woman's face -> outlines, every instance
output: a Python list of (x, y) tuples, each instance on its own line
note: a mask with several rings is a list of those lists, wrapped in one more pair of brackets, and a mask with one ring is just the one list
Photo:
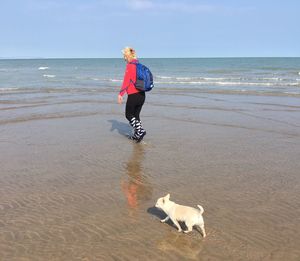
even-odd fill
[(123, 56), (125, 61), (128, 62), (130, 62), (132, 60), (131, 57), (130, 53), (126, 52), (125, 52)]

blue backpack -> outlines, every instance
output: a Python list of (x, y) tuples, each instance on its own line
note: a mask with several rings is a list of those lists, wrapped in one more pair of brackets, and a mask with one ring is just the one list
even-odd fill
[(144, 65), (140, 63), (133, 62), (130, 64), (135, 64), (136, 66), (136, 83), (134, 83), (136, 89), (147, 92), (152, 90), (152, 89), (154, 86), (153, 80), (153, 76), (150, 70)]

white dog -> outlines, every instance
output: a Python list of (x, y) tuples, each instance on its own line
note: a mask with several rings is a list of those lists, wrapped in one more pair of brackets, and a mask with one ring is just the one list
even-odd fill
[(184, 231), (186, 233), (191, 232), (193, 228), (194, 224), (200, 227), (204, 238), (205, 236), (206, 238), (206, 234), (204, 226), (204, 221), (202, 215), (204, 211), (203, 207), (199, 205), (197, 205), (199, 209), (199, 210), (194, 208), (177, 204), (174, 202), (170, 201), (170, 194), (168, 194), (164, 197), (162, 197), (158, 199), (156, 204), (155, 207), (156, 207), (163, 210), (167, 215), (167, 217), (160, 222), (165, 222), (169, 219), (171, 219), (178, 229), (178, 232), (181, 232), (182, 230), (178, 222), (178, 221), (182, 221), (185, 222), (186, 226), (187, 226), (188, 230)]

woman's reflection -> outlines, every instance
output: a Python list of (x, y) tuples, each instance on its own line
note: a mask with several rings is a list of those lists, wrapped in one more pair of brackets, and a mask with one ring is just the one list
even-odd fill
[(144, 144), (134, 144), (132, 153), (126, 165), (126, 176), (122, 179), (121, 183), (122, 189), (126, 197), (129, 210), (133, 210), (138, 208), (140, 203), (147, 200), (151, 199), (152, 193), (152, 188), (145, 175), (142, 164), (144, 160), (145, 155), (145, 151)]

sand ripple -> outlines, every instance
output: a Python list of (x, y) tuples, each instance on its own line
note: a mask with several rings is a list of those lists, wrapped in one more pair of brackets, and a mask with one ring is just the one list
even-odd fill
[[(149, 102), (143, 119), (147, 129), (146, 144), (133, 144), (123, 137), (130, 129), (123, 118), (123, 109), (109, 98), (102, 103), (101, 97), (82, 97), (52, 96), (19, 101), (0, 103), (1, 162), (0, 187), (0, 260), (7, 260), (123, 260), (295, 260), (299, 260), (299, 212), (300, 208), (298, 196), (300, 190), (299, 173), (299, 107), (296, 100), (269, 98), (220, 96), (197, 93), (191, 96), (184, 96), (185, 92), (176, 92), (177, 97), (169, 92), (165, 94), (149, 96)], [(159, 221), (164, 215), (153, 207), (157, 198), (169, 192), (176, 202), (192, 206), (203, 204), (207, 235), (205, 239), (195, 230), (190, 234), (179, 234), (171, 223), (163, 224)]]

